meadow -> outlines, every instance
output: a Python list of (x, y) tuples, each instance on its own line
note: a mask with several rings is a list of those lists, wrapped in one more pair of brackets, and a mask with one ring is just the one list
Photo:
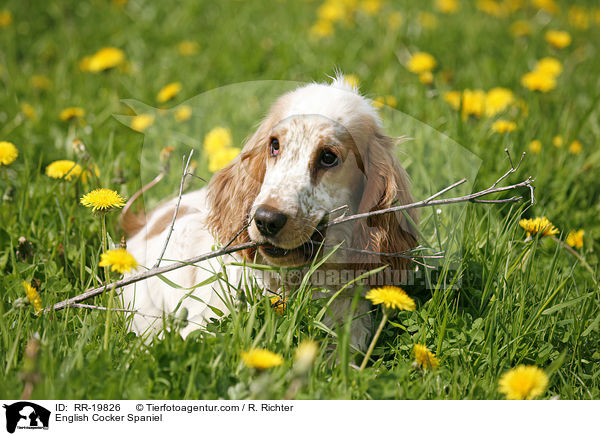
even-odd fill
[[(177, 4), (144, 0), (47, 1), (43, 4), (17, 0), (6, 0), (0, 8), (0, 397), (43, 399), (235, 399), (258, 398), (332, 399), (500, 399), (509, 396), (499, 385), (503, 375), (522, 364), (538, 367), (546, 381), (534, 396), (541, 399), (600, 399), (600, 218), (600, 80), (600, 9), (595, 1), (511, 0), (429, 0), (422, 2), (379, 0), (182, 1)], [(148, 343), (126, 330), (127, 314), (82, 308), (43, 313), (39, 310), (103, 283), (106, 273), (99, 265), (104, 244), (101, 219), (80, 203), (81, 196), (97, 188), (109, 188), (128, 199), (163, 170), (166, 178), (139, 201), (148, 208), (178, 191), (182, 153), (194, 146), (194, 174), (207, 180), (232, 158), (277, 94), (300, 83), (326, 80), (340, 70), (380, 107), (390, 133), (413, 138), (401, 144), (399, 154), (412, 179), (419, 200), (465, 176), (469, 180), (454, 195), (485, 189), (510, 168), (505, 147), (516, 163), (524, 151), (526, 156), (507, 184), (535, 177), (535, 204), (529, 205), (527, 188), (514, 193), (524, 196), (522, 203), (457, 205), (441, 210), (423, 210), (422, 244), (447, 253), (428, 282), (405, 287), (417, 308), (391, 312), (364, 371), (357, 369), (364, 355), (349, 346), (349, 322), (332, 332), (321, 324), (324, 301), (312, 300), (308, 285), (293, 291), (282, 311), (272, 307), (270, 298), (252, 294), (247, 307), (182, 340), (177, 331), (184, 321), (173, 315), (165, 318), (166, 334)], [(252, 348), (268, 349), (279, 356), (272, 368), (259, 370), (241, 356)], [(206, 154), (206, 135), (221, 125), (231, 138), (219, 155)], [(106, 214), (110, 246), (118, 246), (124, 235), (118, 224), (118, 211)], [(431, 365), (415, 362), (414, 345), (423, 344), (436, 356)], [(66, 171), (50, 164), (70, 159), (79, 169)], [(536, 227), (520, 220), (546, 217), (552, 224)], [(110, 304), (106, 294), (86, 302), (100, 307)], [(187, 178), (186, 190), (205, 186), (199, 178)], [(375, 305), (376, 327), (384, 313)]]

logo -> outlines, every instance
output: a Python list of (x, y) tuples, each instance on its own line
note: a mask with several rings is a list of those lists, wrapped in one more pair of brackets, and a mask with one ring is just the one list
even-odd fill
[(6, 417), (6, 428), (9, 433), (14, 433), (16, 428), (23, 429), (48, 429), (51, 412), (45, 408), (34, 403), (25, 401), (21, 401), (8, 405), (4, 405)]

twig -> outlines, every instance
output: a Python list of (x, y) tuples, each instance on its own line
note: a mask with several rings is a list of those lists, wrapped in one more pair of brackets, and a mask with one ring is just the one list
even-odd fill
[(161, 171), (154, 179), (131, 196), (121, 211), (120, 215), (121, 221), (126, 216), (134, 202), (143, 194), (148, 190), (160, 182), (165, 176), (166, 172)]
[(154, 268), (143, 273), (128, 277), (124, 279), (111, 283), (107, 286), (102, 286), (91, 289), (75, 297), (62, 301), (44, 309), (44, 313), (53, 310), (61, 310), (69, 306), (74, 303), (78, 303), (100, 294), (106, 290), (117, 289), (140, 281), (152, 277), (174, 270), (216, 257), (247, 249), (256, 248), (259, 244), (252, 242), (248, 242), (243, 244), (238, 245), (197, 256), (189, 259), (158, 268)]
[(178, 197), (173, 215), (168, 234), (166, 238), (161, 252), (153, 268), (157, 268), (159, 267), (165, 253), (172, 234), (179, 209), (181, 201), (184, 186), (184, 182), (186, 177), (192, 156), (194, 152), (194, 149), (192, 149), (188, 157), (187, 162), (185, 162), (185, 156), (183, 157), (182, 162), (183, 168)]

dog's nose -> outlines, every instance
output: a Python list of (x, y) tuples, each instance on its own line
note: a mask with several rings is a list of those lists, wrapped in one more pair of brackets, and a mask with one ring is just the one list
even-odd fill
[(254, 219), (257, 227), (260, 233), (265, 236), (275, 236), (284, 226), (287, 220), (287, 216), (284, 214), (268, 206), (260, 206), (255, 213)]

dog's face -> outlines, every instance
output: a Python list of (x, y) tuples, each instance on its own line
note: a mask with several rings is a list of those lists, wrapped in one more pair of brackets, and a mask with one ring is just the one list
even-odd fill
[(295, 115), (284, 119), (276, 124), (269, 133), (265, 144), (267, 159), (264, 179), (260, 190), (254, 201), (250, 212), (251, 222), (248, 232), (251, 240), (263, 244), (259, 250), (269, 263), (288, 266), (306, 263), (315, 255), (320, 242), (326, 237), (327, 243), (336, 243), (345, 240), (349, 241), (351, 237), (348, 227), (341, 226), (325, 230), (324, 226), (333, 210), (339, 213), (356, 211), (361, 198), (364, 177), (360, 152), (352, 136), (343, 125), (322, 115)]

